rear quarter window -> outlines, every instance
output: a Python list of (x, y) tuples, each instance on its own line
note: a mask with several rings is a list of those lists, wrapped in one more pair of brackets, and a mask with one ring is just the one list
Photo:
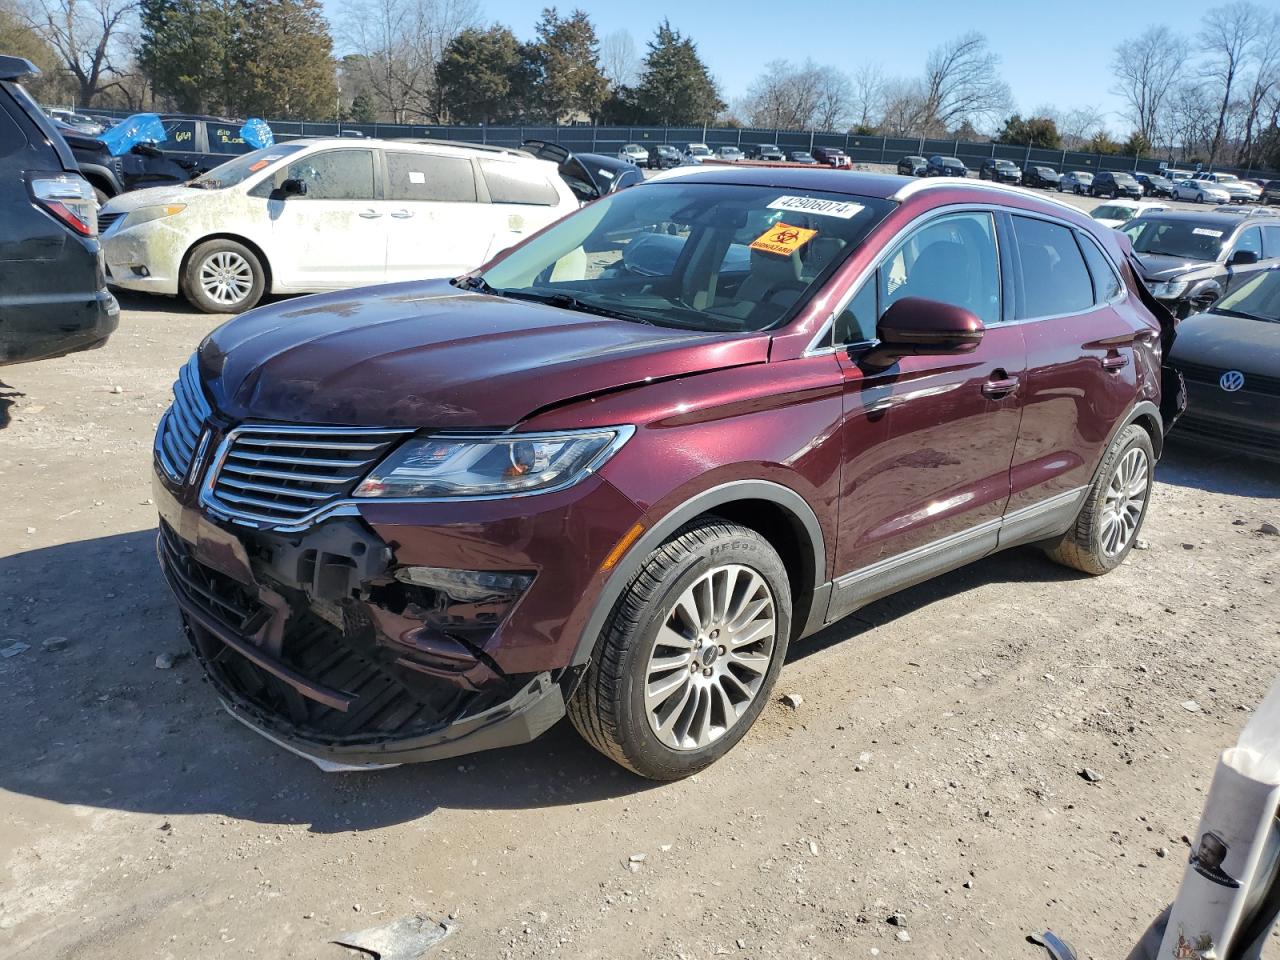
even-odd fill
[(532, 169), (526, 164), (504, 161), (481, 159), (479, 164), (492, 202), (518, 204), (554, 206), (559, 203), (559, 193), (540, 170)]
[(0, 91), (0, 159), (27, 147), (28, 141), (22, 129), (10, 114), (9, 109), (5, 102), (9, 97), (4, 93)]
[(1093, 281), (1095, 300), (1099, 302), (1107, 302), (1119, 296), (1123, 288), (1121, 279), (1111, 260), (1104, 254), (1092, 237), (1079, 231), (1076, 236)]

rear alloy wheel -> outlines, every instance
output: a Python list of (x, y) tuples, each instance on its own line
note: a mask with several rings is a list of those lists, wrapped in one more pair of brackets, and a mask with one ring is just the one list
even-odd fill
[(239, 313), (256, 305), (265, 291), (265, 271), (258, 257), (244, 245), (230, 240), (211, 240), (197, 246), (190, 256), (182, 280), (183, 293), (194, 306), (207, 313)]
[(782, 561), (770, 544), (755, 531), (711, 517), (690, 523), (647, 558), (618, 601), (596, 647), (586, 673), (569, 704), (569, 717), (580, 734), (600, 752), (644, 777), (669, 781), (696, 773), (723, 755), (743, 737), (766, 703), (786, 655), (791, 625), (790, 585)]
[(1134, 544), (1145, 517), (1150, 499), (1155, 459), (1150, 436), (1140, 425), (1132, 424), (1122, 429), (1105, 456), (1074, 525), (1060, 541), (1047, 549), (1049, 557), (1069, 567), (1095, 575), (1107, 573), (1122, 562)]

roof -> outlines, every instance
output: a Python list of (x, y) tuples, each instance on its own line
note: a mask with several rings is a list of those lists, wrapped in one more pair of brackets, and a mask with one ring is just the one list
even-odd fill
[(906, 177), (835, 170), (830, 168), (714, 165), (715, 166), (678, 167), (661, 175), (650, 178), (649, 182), (663, 182), (686, 177), (696, 178), (700, 181), (734, 185), (759, 186), (787, 189), (812, 190), (889, 199), (912, 179)]
[(0, 55), (0, 81), (15, 81), (38, 75), (40, 71), (29, 60), (19, 57)]

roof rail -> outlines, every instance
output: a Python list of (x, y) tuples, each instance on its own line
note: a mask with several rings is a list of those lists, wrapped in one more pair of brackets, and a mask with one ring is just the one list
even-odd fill
[(901, 202), (918, 193), (928, 190), (959, 186), (1011, 195), (1034, 198), (1069, 210), (1079, 215), (1087, 216), (1087, 212), (1062, 200), (1032, 192), (1029, 188), (991, 181), (972, 181), (966, 180), (958, 185), (955, 178), (946, 177), (918, 178), (907, 183), (889, 198)]
[(395, 138), (400, 142), (405, 142), (426, 145), (444, 146), (477, 150), (520, 157), (533, 157), (531, 153), (525, 150), (497, 145), (454, 140), (431, 138)]

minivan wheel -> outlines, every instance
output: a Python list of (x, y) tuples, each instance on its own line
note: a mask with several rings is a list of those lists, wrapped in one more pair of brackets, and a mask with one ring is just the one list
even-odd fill
[(265, 271), (256, 254), (244, 245), (231, 240), (215, 239), (199, 244), (190, 255), (182, 277), (182, 292), (191, 304), (206, 313), (239, 313), (255, 306), (265, 292)]
[(710, 516), (685, 526), (647, 558), (617, 602), (595, 648), (590, 664), (569, 705), (568, 714), (577, 731), (597, 750), (640, 775), (654, 780), (674, 780), (699, 772), (727, 752), (745, 735), (767, 702), (785, 657), (791, 630), (791, 592), (785, 568), (774, 548), (755, 531)]
[(1143, 523), (1149, 503), (1155, 459), (1150, 435), (1140, 426), (1131, 423), (1122, 430), (1109, 449), (1073, 526), (1061, 540), (1045, 550), (1050, 558), (1066, 566), (1094, 575), (1106, 574), (1121, 563), (1132, 548)]

